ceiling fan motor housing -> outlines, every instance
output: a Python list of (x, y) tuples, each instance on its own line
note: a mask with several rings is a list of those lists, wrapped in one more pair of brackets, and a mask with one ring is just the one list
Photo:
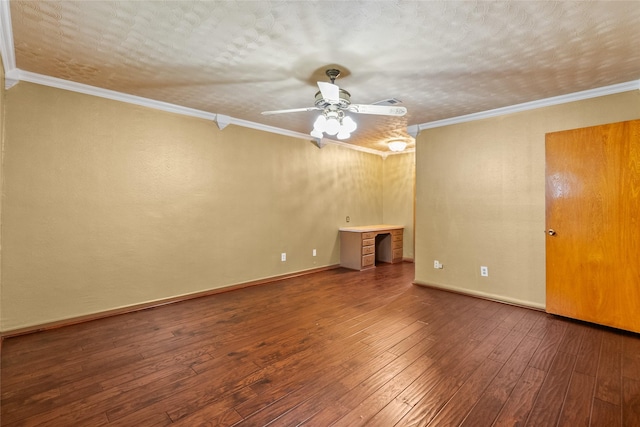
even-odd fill
[[(339, 103), (332, 105), (336, 105), (342, 109), (347, 109), (351, 103), (350, 98), (350, 93), (340, 87), (339, 92)], [(319, 108), (324, 108), (332, 104), (325, 100), (322, 95), (321, 91), (318, 91), (315, 95), (315, 106)]]

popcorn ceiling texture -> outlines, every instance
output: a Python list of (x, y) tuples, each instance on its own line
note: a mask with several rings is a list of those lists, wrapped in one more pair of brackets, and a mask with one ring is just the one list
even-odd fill
[(327, 80), (323, 70), (336, 64), (345, 75), (335, 82), (352, 94), (352, 102), (366, 104), (393, 97), (400, 99), (409, 112), (402, 118), (354, 115), (359, 127), (348, 142), (384, 151), (388, 139), (406, 136), (407, 126), (640, 79), (640, 8), (637, 2), (525, 2), (259, 1), (10, 1), (17, 68), (23, 70), (269, 125), (308, 133), (318, 112), (306, 112), (264, 117), (260, 111), (313, 106), (317, 80)]

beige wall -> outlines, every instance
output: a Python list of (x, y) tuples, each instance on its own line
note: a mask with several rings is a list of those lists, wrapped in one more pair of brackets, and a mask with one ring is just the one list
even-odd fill
[[(215, 123), (23, 82), (6, 92), (5, 150), (2, 225), (1, 330), (6, 331), (235, 284), (339, 263), (338, 227), (346, 225), (345, 216), (351, 216), (350, 226), (380, 223), (383, 219), (383, 158), (329, 144), (322, 149), (302, 140), (231, 126), (220, 131)], [(280, 262), (280, 252), (287, 252), (287, 262)]]
[[(320, 149), (305, 141), (232, 126), (221, 131), (211, 122), (22, 82), (0, 96), (0, 109), (6, 113), (2, 131), (3, 139), (1, 219), (0, 302), (0, 330), (6, 331), (339, 263), (338, 227), (347, 225), (344, 217), (351, 216), (350, 224), (395, 223), (406, 225), (404, 255), (416, 259), (416, 281), (543, 308), (544, 304), (544, 133), (640, 117), (640, 94), (636, 91), (474, 122), (422, 131), (417, 139), (417, 153), (380, 157), (331, 145)], [(413, 254), (413, 180), (416, 173), (416, 250)], [(488, 265), (490, 277), (479, 278), (479, 265)], [(432, 269), (434, 258), (446, 265), (441, 271)], [(280, 252), (287, 252), (288, 261), (280, 262)]]
[(383, 220), (384, 224), (405, 225), (403, 240), (403, 257), (412, 259), (414, 255), (414, 202), (415, 180), (415, 153), (411, 152), (405, 154), (391, 155), (386, 158), (383, 163)]
[[(545, 133), (640, 118), (640, 90), (581, 101), (488, 119), (421, 131), (417, 138), (416, 169), (416, 283), (433, 285), (536, 307), (545, 307)], [(489, 266), (489, 277), (480, 277), (480, 265)], [(433, 269), (433, 262), (437, 259), (445, 265), (441, 270)]]

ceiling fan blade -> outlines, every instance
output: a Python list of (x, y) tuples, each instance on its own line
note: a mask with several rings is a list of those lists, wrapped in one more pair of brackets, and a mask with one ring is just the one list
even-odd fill
[(260, 114), (264, 115), (271, 115), (287, 113), (300, 112), (319, 110), (321, 109), (315, 106), (313, 107), (298, 108), (292, 109), (279, 110), (269, 111), (265, 111)]
[(340, 102), (339, 93), (339, 87), (335, 84), (324, 82), (317, 82), (319, 88), (325, 101), (331, 104), (337, 104)]
[(395, 98), (389, 98), (387, 99), (382, 100), (372, 103), (372, 105), (387, 105), (385, 106), (401, 104), (403, 102)]
[(407, 112), (407, 108), (400, 106), (373, 105), (352, 104), (348, 107), (348, 111), (355, 113), (366, 114), (382, 115), (397, 116), (404, 116)]

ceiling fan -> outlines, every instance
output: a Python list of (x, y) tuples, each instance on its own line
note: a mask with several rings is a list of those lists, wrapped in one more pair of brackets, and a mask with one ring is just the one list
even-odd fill
[(310, 134), (317, 138), (322, 138), (323, 132), (329, 135), (336, 135), (338, 139), (346, 139), (358, 127), (351, 117), (345, 115), (345, 111), (361, 114), (400, 116), (406, 115), (407, 109), (401, 106), (373, 104), (369, 105), (361, 104), (352, 104), (350, 100), (350, 93), (336, 85), (334, 80), (341, 74), (339, 69), (327, 69), (326, 74), (332, 82), (317, 82), (319, 89), (315, 96), (315, 105), (311, 107), (269, 111), (262, 112), (263, 115), (269, 115), (318, 110), (323, 112), (314, 123), (314, 129)]

